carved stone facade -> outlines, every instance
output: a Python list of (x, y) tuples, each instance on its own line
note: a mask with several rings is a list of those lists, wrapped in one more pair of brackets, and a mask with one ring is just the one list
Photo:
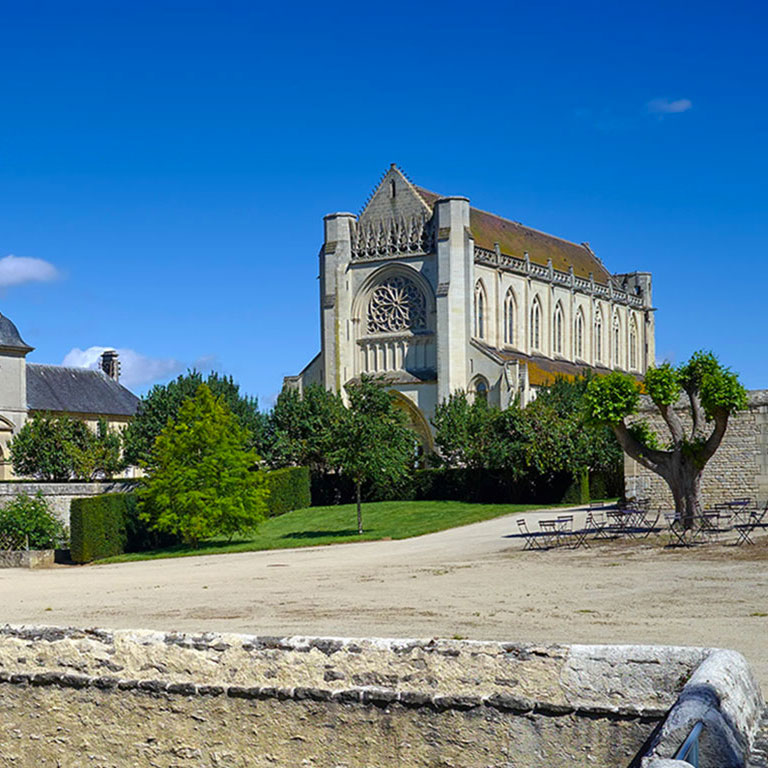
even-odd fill
[(365, 373), (386, 375), (428, 447), (432, 439), (429, 421), (437, 404), (458, 389), (478, 393), (502, 408), (518, 396), (524, 404), (557, 375), (575, 376), (586, 368), (621, 369), (641, 376), (654, 356), (654, 323), (649, 272), (611, 275), (587, 244), (578, 245), (471, 207), (466, 197), (443, 197), (416, 186), (394, 164), (384, 175), (359, 215), (338, 212), (325, 217), (325, 242), (320, 256), (321, 352), (298, 376), (286, 378), (286, 385), (301, 388), (313, 382), (342, 393), (345, 384)]

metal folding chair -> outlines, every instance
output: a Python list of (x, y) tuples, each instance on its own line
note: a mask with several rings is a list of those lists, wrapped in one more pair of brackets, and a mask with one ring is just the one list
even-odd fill
[(542, 549), (540, 538), (540, 534), (537, 532), (532, 532), (528, 529), (526, 520), (520, 517), (517, 521), (520, 533), (525, 538), (524, 550)]
[(684, 547), (689, 547), (690, 543), (687, 537), (687, 530), (682, 525), (679, 519), (675, 513), (665, 513), (664, 517), (667, 523), (668, 530), (672, 538), (680, 545)]

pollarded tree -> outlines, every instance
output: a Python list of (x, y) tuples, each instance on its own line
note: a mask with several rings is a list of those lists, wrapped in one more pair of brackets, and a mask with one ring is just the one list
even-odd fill
[(157, 437), (150, 458), (141, 465), (147, 470), (138, 494), (142, 505), (141, 516), (154, 530), (178, 536), (186, 543), (196, 546), (203, 540), (216, 535), (230, 536), (253, 529), (264, 519), (267, 491), (263, 472), (255, 468), (260, 458), (249, 447), (250, 435), (231, 411), (222, 394), (215, 398), (207, 384), (200, 384), (195, 396), (182, 403), (175, 421), (170, 420)]
[[(746, 391), (734, 373), (720, 363), (712, 353), (698, 351), (685, 363), (677, 367), (666, 364), (647, 370), (643, 386), (669, 428), (671, 440), (666, 449), (660, 445), (657, 437), (644, 422), (628, 425), (626, 418), (638, 411), (640, 386), (631, 376), (617, 372), (594, 379), (589, 385), (586, 396), (590, 416), (594, 421), (609, 424), (625, 452), (643, 466), (659, 475), (666, 481), (673, 495), (676, 514), (685, 527), (692, 527), (694, 516), (701, 511), (700, 482), (705, 467), (720, 445), (726, 432), (730, 415), (747, 406)], [(683, 391), (687, 396), (691, 414), (691, 425), (688, 429), (675, 407)]]
[(406, 425), (404, 413), (395, 407), (393, 396), (381, 379), (363, 375), (360, 381), (349, 384), (345, 387), (349, 400), (349, 407), (335, 426), (333, 436), (334, 449), (331, 455), (332, 462), (353, 481), (356, 491), (358, 533), (363, 534), (361, 503), (361, 493), (364, 482), (382, 486), (388, 483), (395, 483), (404, 478), (412, 468), (415, 452), (415, 435)]

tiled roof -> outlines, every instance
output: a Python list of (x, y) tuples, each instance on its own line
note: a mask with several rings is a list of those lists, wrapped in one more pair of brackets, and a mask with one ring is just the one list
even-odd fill
[(26, 367), (27, 385), (27, 406), (29, 410), (122, 416), (131, 416), (135, 414), (140, 400), (127, 389), (100, 371), (95, 370), (28, 363)]
[[(503, 254), (520, 258), (527, 252), (532, 263), (547, 267), (547, 262), (550, 258), (554, 269), (566, 273), (571, 265), (577, 277), (588, 279), (591, 271), (597, 283), (607, 284), (611, 275), (589, 248), (539, 231), (491, 213), (470, 207), (470, 227), (476, 246), (493, 251), (497, 242)], [(441, 196), (419, 187), (415, 188), (431, 208)]]

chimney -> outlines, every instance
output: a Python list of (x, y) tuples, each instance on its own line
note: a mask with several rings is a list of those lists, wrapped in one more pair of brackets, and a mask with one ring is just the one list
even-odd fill
[(118, 357), (118, 353), (112, 349), (108, 349), (103, 352), (100, 359), (100, 366), (102, 371), (114, 381), (119, 382), (120, 374), (120, 363)]

